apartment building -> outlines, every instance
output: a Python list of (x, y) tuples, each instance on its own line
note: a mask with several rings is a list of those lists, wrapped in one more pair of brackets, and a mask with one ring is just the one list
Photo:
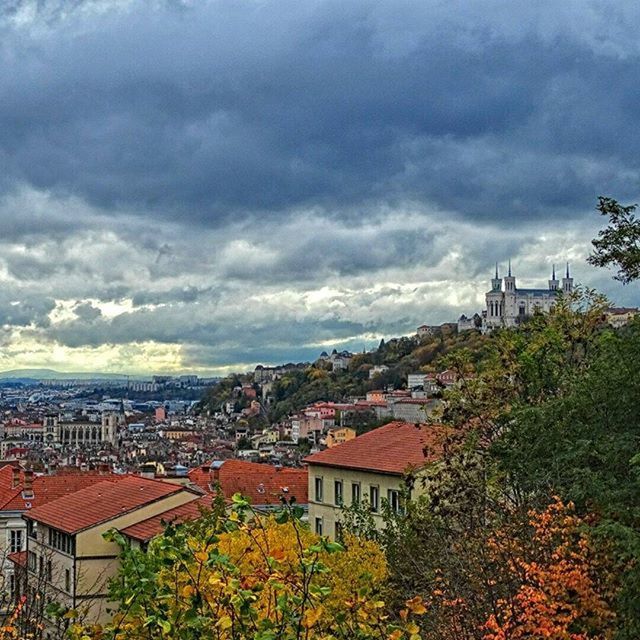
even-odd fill
[(89, 620), (99, 623), (109, 618), (107, 609), (115, 604), (108, 601), (108, 582), (118, 571), (120, 550), (117, 544), (104, 539), (103, 534), (114, 528), (120, 530), (198, 499), (202, 495), (192, 489), (161, 481), (132, 476), (123, 476), (119, 480), (101, 482), (31, 510), (23, 516), (27, 522), (26, 553), (26, 582), (25, 589), (27, 606), (44, 608), (47, 602), (55, 602), (77, 610)]
[(376, 523), (381, 527), (384, 500), (395, 511), (401, 511), (403, 490), (411, 486), (411, 497), (417, 496), (422, 490), (420, 484), (409, 482), (428, 464), (437, 459), (437, 454), (431, 453), (425, 456), (425, 448), (433, 452), (438, 452), (438, 439), (441, 431), (438, 427), (412, 424), (404, 422), (393, 422), (336, 446), (314, 454), (304, 459), (308, 465), (309, 519), (312, 530), (319, 534), (335, 538), (340, 536), (341, 508), (366, 500)]
[(0, 611), (10, 604), (15, 591), (14, 562), (7, 561), (10, 555), (26, 551), (27, 526), (23, 516), (33, 509), (51, 502), (71, 493), (115, 477), (107, 472), (87, 472), (60, 470), (54, 474), (38, 475), (15, 464), (0, 468), (0, 557), (1, 561), (0, 582)]

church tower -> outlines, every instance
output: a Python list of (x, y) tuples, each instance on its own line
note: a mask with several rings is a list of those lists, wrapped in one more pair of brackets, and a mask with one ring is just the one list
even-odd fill
[(549, 283), (549, 290), (552, 291), (557, 291), (559, 286), (559, 282), (556, 277), (555, 267), (555, 263), (552, 268), (552, 278), (548, 281)]
[(568, 294), (572, 292), (573, 288), (573, 278), (570, 277), (569, 267), (569, 263), (567, 263), (566, 270), (566, 277), (563, 278), (562, 283), (562, 290), (564, 294)]
[(492, 291), (501, 291), (502, 287), (502, 280), (499, 276), (498, 269), (498, 263), (496, 263), (495, 273), (495, 277), (491, 280)]
[(505, 293), (510, 294), (515, 294), (516, 288), (516, 280), (514, 276), (512, 276), (511, 264), (511, 260), (509, 260), (508, 272), (508, 276), (504, 278), (505, 284)]

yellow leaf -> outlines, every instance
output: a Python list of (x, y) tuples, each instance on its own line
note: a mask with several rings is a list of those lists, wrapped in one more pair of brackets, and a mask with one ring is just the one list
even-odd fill
[(232, 625), (232, 621), (230, 617), (231, 616), (223, 616), (223, 617), (219, 619), (216, 625), (218, 627), (224, 630), (229, 629)]
[(195, 557), (199, 562), (203, 563), (207, 561), (209, 556), (207, 552), (205, 551), (199, 551), (195, 553)]
[(418, 595), (412, 599), (406, 601), (406, 605), (411, 612), (416, 615), (423, 615), (427, 610), (422, 599)]
[(322, 613), (323, 607), (317, 607), (319, 608), (306, 610), (302, 622), (303, 626), (308, 629), (315, 625), (320, 618)]
[(188, 584), (183, 587), (181, 594), (182, 593), (182, 598), (188, 598), (192, 596), (195, 592), (195, 590), (192, 585)]

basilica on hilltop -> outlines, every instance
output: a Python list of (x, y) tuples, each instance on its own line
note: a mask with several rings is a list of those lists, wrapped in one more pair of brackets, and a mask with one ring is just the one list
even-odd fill
[(515, 327), (522, 321), (536, 312), (547, 312), (551, 310), (556, 301), (557, 296), (561, 293), (568, 294), (573, 290), (573, 280), (570, 276), (568, 263), (565, 276), (561, 282), (557, 279), (554, 265), (551, 278), (548, 282), (548, 288), (534, 289), (519, 288), (516, 284), (516, 278), (512, 274), (511, 264), (509, 261), (508, 274), (504, 279), (499, 277), (498, 265), (496, 265), (495, 277), (491, 281), (491, 290), (486, 293), (486, 309), (482, 313), (482, 332), (487, 333), (494, 329), (504, 327)]

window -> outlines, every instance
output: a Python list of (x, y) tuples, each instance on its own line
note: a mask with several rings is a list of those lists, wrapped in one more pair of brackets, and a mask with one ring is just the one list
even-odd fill
[(50, 528), (48, 531), (49, 539), (49, 545), (67, 554), (71, 555), (75, 555), (75, 538), (65, 533)]
[(51, 560), (47, 560), (46, 567), (46, 579), (47, 581), (51, 581), (52, 577), (52, 562)]
[(352, 504), (358, 504), (360, 501), (360, 483), (352, 483)]
[(335, 525), (335, 538), (337, 541), (341, 541), (342, 537), (342, 533), (343, 529), (342, 524), (341, 522), (336, 522)]
[(65, 573), (65, 589), (69, 594), (71, 591), (71, 581), (70, 570), (66, 568)]
[(28, 551), (28, 566), (29, 570), (35, 572), (37, 563), (36, 556), (34, 552), (32, 551)]
[(323, 502), (323, 478), (319, 477), (315, 477), (315, 502)]
[(400, 491), (391, 489), (388, 492), (388, 500), (391, 511), (396, 514), (402, 514), (403, 510), (401, 502), (401, 498)]
[(372, 512), (379, 512), (379, 487), (371, 485), (369, 492), (369, 497), (370, 507)]
[(13, 553), (17, 552), (22, 551), (23, 534), (23, 530), (10, 530), (10, 552)]
[(336, 506), (341, 506), (343, 503), (343, 484), (342, 480), (334, 480), (334, 502)]
[(322, 517), (316, 517), (315, 520), (315, 533), (319, 535), (323, 535), (323, 521)]

